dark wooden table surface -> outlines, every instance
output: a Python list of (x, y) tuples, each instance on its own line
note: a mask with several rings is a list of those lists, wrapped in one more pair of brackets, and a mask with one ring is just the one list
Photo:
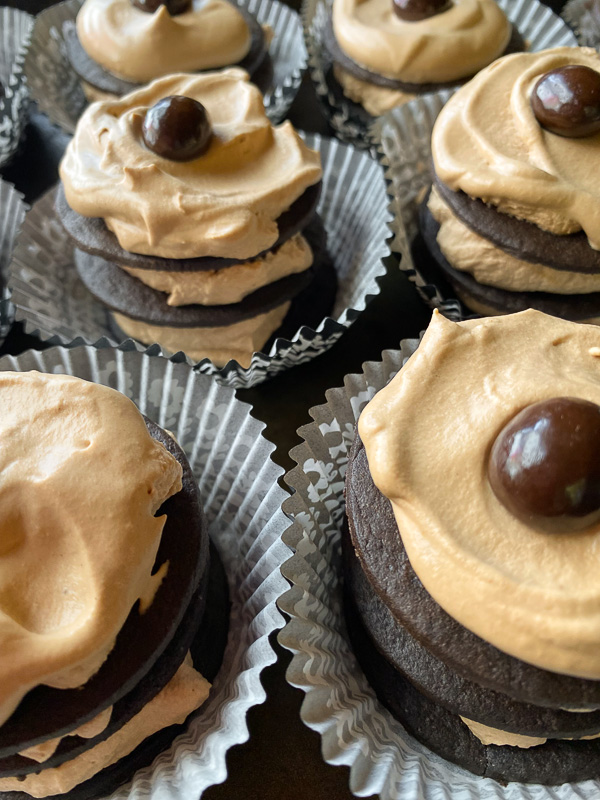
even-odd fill
[[(321, 755), (319, 735), (302, 724), (299, 713), (304, 693), (289, 686), (284, 679), (290, 655), (273, 640), (278, 662), (265, 670), (261, 677), (268, 698), (264, 704), (251, 709), (248, 715), (249, 741), (230, 750), (227, 757), (228, 777), (223, 784), (212, 787), (203, 794), (204, 800), (349, 800), (354, 797), (348, 787), (349, 769), (326, 765)], [(345, 373), (360, 372), (363, 361), (378, 360), (383, 349), (397, 348), (401, 339), (415, 337), (427, 326), (430, 312), (392, 258), (380, 292), (350, 329), (330, 351), (317, 358), (257, 387), (238, 391), (239, 398), (253, 405), (255, 416), (267, 424), (266, 436), (277, 445), (275, 460), (287, 470), (294, 465), (287, 452), (300, 441), (296, 433), (298, 427), (311, 421), (307, 409), (324, 401), (326, 388), (342, 385)], [(30, 204), (57, 180), (57, 165), (69, 138), (32, 107), (24, 141), (15, 159), (1, 171), (2, 176), (17, 186)], [(295, 126), (304, 130), (331, 133), (317, 103), (309, 80), (306, 76), (289, 116)], [(0, 355), (40, 346), (38, 339), (25, 335), (17, 324), (0, 350)], [(10, 0), (2, 4), (15, 6), (34, 14), (51, 3), (44, 0)], [(563, 4), (562, 0), (547, 0), (546, 4), (558, 12)], [(287, 0), (288, 5), (298, 9), (298, 2)]]

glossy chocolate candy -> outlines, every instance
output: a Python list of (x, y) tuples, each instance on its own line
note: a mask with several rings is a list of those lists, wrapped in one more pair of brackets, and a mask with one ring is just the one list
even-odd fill
[(531, 95), (531, 103), (534, 114), (540, 125), (552, 133), (569, 138), (579, 138), (592, 135), (600, 131), (600, 73), (588, 67), (579, 65), (570, 65), (550, 71), (542, 76), (535, 85)]
[(501, 431), (493, 444), (488, 464), (488, 475), (493, 491), (505, 506), (519, 518), (535, 522), (553, 521), (552, 529), (558, 531), (578, 529), (600, 516), (600, 406), (580, 398), (560, 397), (533, 404), (523, 409)]
[(191, 8), (191, 0), (131, 0), (133, 5), (143, 11), (149, 13), (154, 13), (161, 5), (165, 5), (170, 15), (173, 16), (183, 13)]
[(446, 10), (451, 3), (447, 0), (392, 0), (393, 4), (393, 8), (397, 16), (404, 21), (419, 21), (436, 15)]
[(147, 110), (142, 127), (142, 136), (145, 146), (158, 155), (171, 160), (180, 161), (192, 160), (205, 152), (209, 145), (212, 135), (212, 129), (206, 110), (202, 104), (191, 98), (177, 95), (164, 98)]

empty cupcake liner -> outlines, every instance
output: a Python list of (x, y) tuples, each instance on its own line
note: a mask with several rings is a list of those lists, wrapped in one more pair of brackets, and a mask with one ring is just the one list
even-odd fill
[(172, 431), (189, 458), (209, 522), (209, 530), (223, 560), (229, 580), (232, 604), (228, 642), (224, 660), (207, 701), (188, 724), (186, 731), (152, 765), (137, 772), (132, 783), (111, 795), (112, 800), (198, 798), (207, 787), (226, 780), (226, 753), (229, 748), (248, 739), (247, 709), (264, 701), (265, 695), (259, 676), (262, 670), (277, 659), (267, 637), (284, 623), (274, 601), (289, 587), (279, 572), (279, 565), (290, 553), (279, 537), (288, 523), (280, 507), (287, 494), (276, 483), (284, 471), (270, 459), (274, 446), (263, 437), (264, 424), (251, 417), (250, 406), (237, 400), (233, 391), (194, 371), (187, 365), (155, 356), (156, 347), (141, 354), (128, 344), (119, 349), (80, 347), (69, 349), (56, 347), (41, 352), (33, 351), (0, 359), (0, 370), (32, 370), (73, 375), (117, 389), (132, 399), (143, 413), (166, 429)]
[[(69, 133), (73, 133), (77, 121), (87, 104), (79, 79), (73, 70), (67, 57), (62, 27), (66, 23), (73, 24), (81, 4), (80, 0), (67, 0), (43, 11), (36, 19), (30, 44), (26, 55), (24, 68), (32, 97), (51, 121)], [(277, 0), (239, 0), (238, 4), (252, 14), (261, 24), (270, 26), (274, 35), (269, 48), (273, 69), (273, 80), (264, 97), (266, 111), (272, 122), (277, 122), (284, 118), (299, 88), (307, 58), (303, 41), (301, 21), (296, 13)]]
[(14, 319), (14, 309), (10, 301), (7, 286), (7, 273), (16, 237), (21, 224), (25, 215), (26, 207), (21, 194), (11, 184), (0, 179), (0, 346), (6, 337)]
[[(248, 369), (234, 361), (219, 369), (207, 358), (196, 365), (200, 372), (215, 375), (219, 381), (238, 388), (253, 386), (297, 364), (304, 363), (330, 348), (356, 319), (372, 297), (380, 292), (378, 278), (386, 273), (382, 259), (390, 254), (389, 241), (391, 220), (390, 203), (382, 170), (369, 156), (335, 140), (308, 133), (304, 137), (308, 145), (321, 151), (323, 167), (323, 188), (318, 210), (328, 235), (328, 249), (337, 270), (339, 285), (332, 316), (324, 319), (316, 330), (303, 325), (291, 340), (277, 338), (268, 354), (255, 353)], [(24, 321), (26, 330), (54, 343), (69, 343), (78, 336), (91, 345), (103, 336), (115, 344), (114, 334), (109, 326), (106, 309), (91, 296), (80, 281), (72, 262), (72, 245), (54, 211), (52, 191), (39, 200), (26, 217), (10, 266), (9, 287), (16, 310), (16, 318)]]
[(381, 362), (366, 362), (361, 374), (347, 375), (342, 388), (328, 390), (326, 403), (309, 411), (314, 421), (297, 431), (304, 441), (289, 453), (298, 466), (286, 474), (285, 481), (294, 493), (283, 503), (283, 510), (293, 521), (282, 538), (296, 553), (280, 569), (293, 586), (277, 602), (290, 619), (278, 636), (280, 643), (294, 654), (286, 675), (288, 682), (306, 692), (300, 713), (304, 724), (320, 733), (323, 757), (329, 764), (350, 766), (350, 790), (358, 797), (378, 795), (385, 800), (476, 800), (596, 800), (600, 794), (600, 780), (551, 787), (513, 783), (503, 786), (490, 779), (480, 778), (438, 757), (410, 736), (398, 721), (380, 704), (358, 665), (346, 635), (342, 606), (340, 532), (344, 511), (344, 477), (357, 419), (367, 402), (386, 385), (419, 345), (417, 340), (403, 340), (398, 351), (384, 351)]
[[(322, 108), (329, 123), (342, 140), (352, 142), (359, 147), (370, 148), (377, 140), (370, 128), (375, 119), (358, 104), (345, 97), (332, 72), (332, 60), (323, 46), (325, 26), (331, 14), (333, 0), (303, 0), (302, 18), (308, 57), (309, 71)], [(529, 50), (535, 51), (550, 47), (576, 44), (575, 36), (564, 21), (538, 0), (497, 0), (499, 5), (527, 42)], [(455, 90), (431, 93), (447, 97)]]
[(0, 94), (0, 167), (4, 166), (16, 152), (26, 121), (28, 106), (28, 92), (24, 75), (23, 66), (26, 48), (30, 38), (33, 25), (33, 17), (23, 11), (7, 7), (0, 7), (0, 80), (3, 90)]

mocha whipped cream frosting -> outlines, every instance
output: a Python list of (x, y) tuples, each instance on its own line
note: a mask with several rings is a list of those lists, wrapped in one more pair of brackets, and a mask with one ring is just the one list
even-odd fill
[(337, 41), (346, 54), (360, 65), (374, 72), (409, 83), (428, 83), (449, 82), (472, 75), (504, 52), (511, 35), (511, 25), (494, 0), (453, 0), (446, 11), (420, 21), (403, 21), (394, 13), (392, 0), (333, 0), (333, 27)]
[(600, 72), (600, 57), (594, 49), (562, 47), (535, 53), (522, 53), (504, 57), (482, 71), (450, 99), (439, 115), (432, 134), (432, 152), (435, 169), (440, 179), (453, 190), (460, 190), (495, 206), (501, 212), (530, 221), (555, 234), (568, 234), (584, 229), (591, 247), (600, 249), (600, 134), (578, 139), (558, 136), (544, 130), (534, 116), (530, 103), (531, 92), (537, 80), (548, 71), (571, 64), (580, 64)]
[(600, 522), (574, 534), (544, 533), (513, 515), (497, 498), (486, 479), (489, 452), (500, 430), (523, 408), (538, 401), (561, 396), (578, 397), (600, 405), (600, 333), (597, 327), (568, 322), (531, 310), (522, 313), (454, 324), (436, 313), (415, 354), (393, 380), (371, 400), (358, 421), (374, 483), (390, 501), (412, 567), (430, 595), (463, 626), (506, 653), (544, 669), (591, 679), (600, 679)]
[[(84, 216), (102, 218), (126, 251), (171, 258), (211, 256), (250, 259), (272, 247), (278, 238), (277, 218), (310, 186), (321, 180), (320, 155), (306, 146), (288, 121), (274, 128), (266, 116), (261, 92), (249, 82), (246, 72), (236, 68), (199, 75), (170, 75), (118, 100), (95, 103), (84, 112), (59, 168), (69, 206)], [(204, 155), (187, 162), (172, 161), (154, 154), (141, 141), (141, 127), (146, 110), (160, 99), (170, 95), (186, 95), (205, 105), (214, 130), (211, 143)]]
[(181, 466), (147, 431), (143, 418), (132, 402), (115, 390), (68, 376), (2, 372), (0, 378), (2, 401), (0, 419), (0, 637), (0, 723), (7, 719), (28, 690), (39, 684), (68, 689), (82, 685), (97, 671), (113, 646), (116, 637), (137, 599), (143, 607), (149, 604), (168, 567), (167, 563), (151, 576), (166, 517), (153, 516), (166, 499), (181, 489)]
[(239, 10), (227, 0), (193, 0), (189, 10), (172, 17), (163, 4), (153, 13), (148, 13), (134, 6), (131, 0), (85, 0), (77, 16), (76, 24), (79, 41), (89, 56), (108, 71), (121, 78), (136, 83), (146, 83), (166, 73), (212, 69), (236, 64), (247, 55), (251, 42), (248, 26)]

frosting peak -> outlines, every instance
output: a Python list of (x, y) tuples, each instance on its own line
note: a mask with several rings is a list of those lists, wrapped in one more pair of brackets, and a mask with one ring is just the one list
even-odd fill
[(528, 220), (555, 234), (568, 234), (583, 229), (592, 247), (600, 249), (600, 133), (579, 139), (565, 138), (544, 130), (536, 119), (530, 103), (531, 92), (538, 79), (547, 72), (564, 66), (578, 64), (600, 72), (600, 55), (591, 48), (562, 47), (535, 53), (522, 53), (504, 57), (482, 71), (451, 98), (439, 114), (432, 135), (432, 152), (436, 173), (444, 183), (454, 190), (461, 190), (496, 206), (499, 211)]
[(600, 567), (600, 522), (574, 533), (548, 535), (512, 514), (494, 494), (487, 478), (488, 456), (498, 433), (523, 407), (564, 394), (600, 404), (600, 332), (597, 327), (564, 321), (530, 310), (523, 313), (453, 324), (436, 313), (415, 355), (390, 383), (367, 405), (358, 425), (375, 484), (391, 503), (411, 565), (430, 595), (462, 625), (501, 650), (531, 664), (560, 673), (595, 679), (600, 679), (600, 589), (597, 578)]
[(0, 723), (7, 719), (27, 690), (39, 684), (68, 688), (81, 685), (99, 669), (136, 600), (151, 596), (158, 584), (152, 571), (166, 517), (153, 516), (164, 501), (181, 488), (181, 468), (175, 459), (149, 435), (141, 415), (132, 402), (115, 390), (67, 376), (0, 372), (0, 680)]
[(333, 25), (336, 38), (342, 49), (356, 62), (374, 72), (409, 83), (426, 83), (449, 82), (472, 75), (504, 52), (511, 36), (511, 25), (494, 0), (453, 0), (447, 10), (428, 18), (418, 21), (403, 21), (394, 13), (392, 0), (335, 0), (333, 10)]
[[(171, 258), (210, 256), (249, 259), (270, 248), (278, 238), (276, 219), (321, 176), (320, 155), (306, 147), (289, 122), (273, 128), (266, 115), (260, 90), (248, 82), (247, 73), (236, 68), (202, 75), (170, 75), (118, 100), (95, 103), (82, 116), (59, 169), (69, 206), (84, 216), (103, 218), (125, 250)], [(146, 109), (167, 95), (184, 95), (200, 101), (206, 108), (214, 131), (211, 143), (205, 154), (189, 162), (175, 162), (156, 155), (143, 146), (140, 129)]]
[(133, 82), (145, 83), (169, 72), (207, 70), (236, 64), (246, 56), (250, 47), (250, 32), (242, 13), (228, 0), (193, 0), (190, 10), (172, 17), (163, 4), (152, 14), (135, 7), (130, 0), (86, 0), (78, 13), (76, 24), (79, 40), (90, 57), (114, 75)]

